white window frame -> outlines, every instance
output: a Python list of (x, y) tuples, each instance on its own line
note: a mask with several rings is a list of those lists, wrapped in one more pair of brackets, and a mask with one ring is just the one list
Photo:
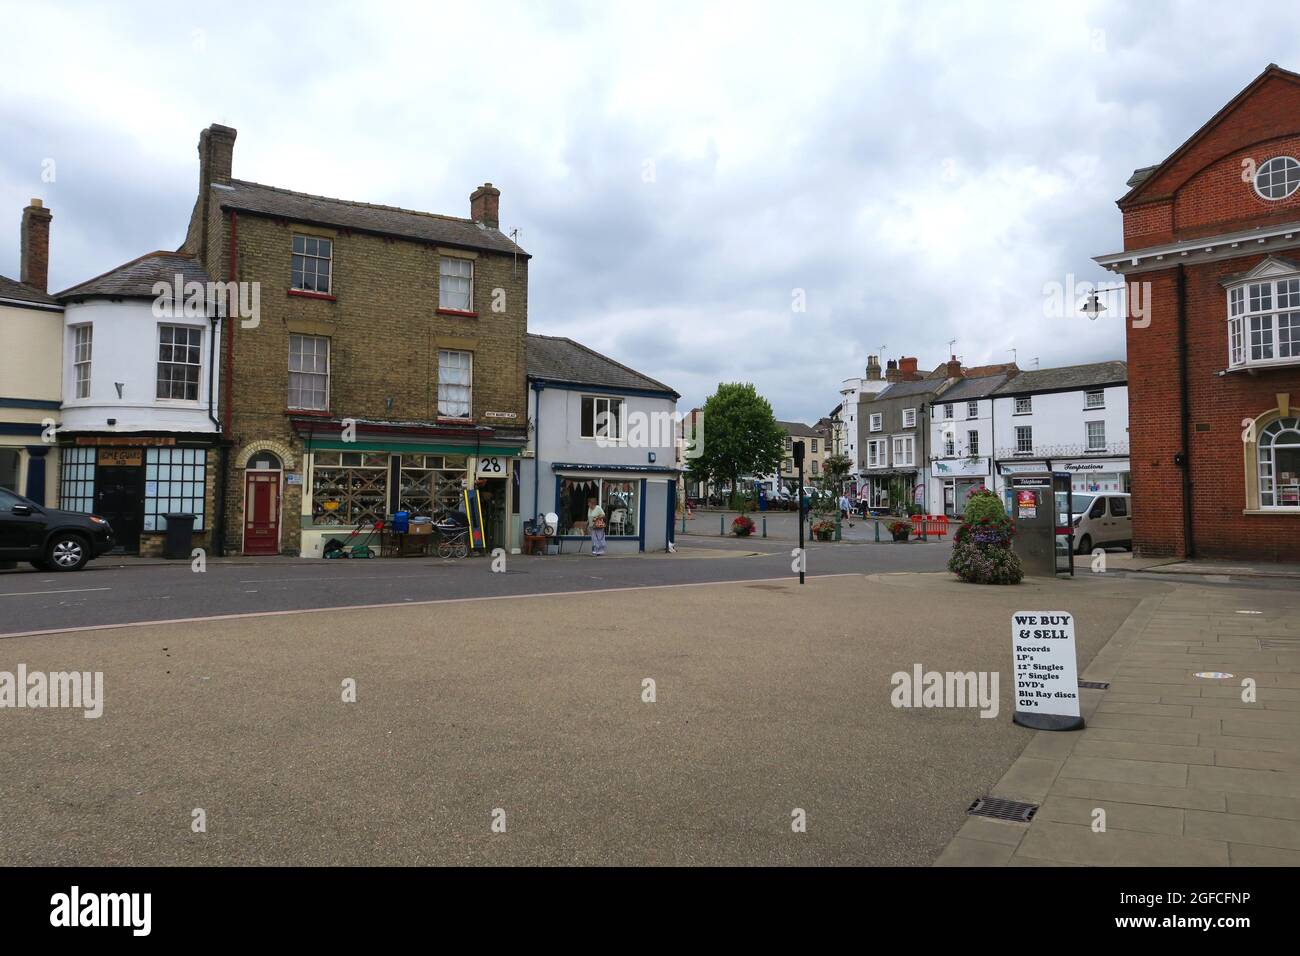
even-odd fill
[(888, 439), (868, 439), (867, 444), (866, 468), (882, 468), (888, 466)]
[(1013, 414), (1020, 415), (1032, 414), (1032, 396), (1018, 396), (1014, 398)]
[[(626, 403), (621, 397), (596, 394), (582, 394), (579, 400), (579, 434), (582, 439), (613, 443), (622, 443), (626, 437)], [(583, 405), (588, 401), (592, 401), (592, 430), (589, 434), (586, 429)], [(602, 402), (604, 407), (604, 422), (605, 432), (601, 434), (601, 429), (598, 423), (601, 411)], [(611, 421), (616, 426), (614, 434), (608, 433)], [(618, 409), (616, 418), (612, 413), (614, 408)]]
[[(469, 313), (474, 312), (474, 259), (444, 255), (440, 257), (439, 282), (439, 309), (452, 312)], [(448, 266), (454, 266), (453, 272), (448, 271)], [(466, 284), (464, 288), (459, 288), (462, 281)], [(456, 297), (453, 302), (451, 295)]]
[(902, 409), (902, 427), (907, 428), (912, 428), (916, 427), (917, 409), (914, 407)]
[(979, 447), (979, 430), (970, 430), (967, 432), (968, 440), (968, 445), (967, 452), (969, 457), (975, 457), (980, 454)]
[(945, 420), (952, 419), (954, 416), (955, 412), (953, 403), (944, 403), (943, 410), (944, 408), (944, 414), (943, 416)]
[(1230, 369), (1256, 367), (1288, 366), (1300, 364), (1300, 275), (1293, 274), (1246, 281), (1227, 289), (1228, 363)]
[(872, 413), (869, 418), (869, 432), (879, 432), (883, 430), (883, 417), (882, 413)]
[[(295, 291), (300, 291), (323, 295), (331, 295), (333, 271), (332, 260), (332, 239), (313, 235), (294, 234), (291, 241), (291, 288)], [(321, 266), (324, 262), (325, 287), (320, 289)], [(309, 286), (307, 279), (307, 267), (310, 263), (312, 269), (311, 274), (312, 282)], [(315, 252), (307, 252), (308, 242), (316, 242)], [(324, 243), (325, 254), (321, 254), (321, 243)], [(300, 264), (293, 260), (300, 259)]]
[(977, 400), (967, 401), (967, 419), (977, 419), (979, 416), (979, 404)]
[[(73, 337), (72, 341), (74, 374), (73, 378), (74, 394), (77, 399), (86, 399), (90, 398), (93, 355), (93, 323), (72, 326)], [(81, 335), (85, 332), (84, 341)]]
[(1085, 409), (1089, 410), (1105, 408), (1105, 397), (1104, 390), (1089, 390), (1085, 392)]
[[(1253, 182), (1256, 194), (1266, 201), (1273, 202), (1281, 201), (1293, 195), (1300, 186), (1300, 160), (1288, 155), (1273, 156), (1257, 167)], [(1270, 181), (1265, 186), (1270, 190), (1279, 183), (1282, 188), (1278, 195), (1271, 195), (1261, 187), (1261, 181), (1266, 175)]]
[(1015, 454), (1032, 454), (1033, 450), (1033, 431), (1032, 426), (1015, 426), (1015, 433), (1016, 444), (1015, 449)]
[(1300, 435), (1300, 418), (1292, 417), (1287, 419), (1277, 419), (1262, 429), (1257, 442), (1255, 456), (1257, 489), (1259, 496), (1259, 506), (1260, 510), (1291, 512), (1300, 511), (1300, 505), (1277, 505), (1279, 488), (1276, 479), (1276, 451), (1280, 448), (1300, 448), (1300, 439), (1291, 439), (1281, 442), (1276, 440), (1283, 435)]
[[(1106, 447), (1105, 426), (1105, 420), (1085, 421), (1085, 435), (1086, 449), (1088, 452), (1105, 451)], [(1100, 441), (1094, 444), (1094, 427), (1098, 428), (1100, 432)]]
[(955, 432), (945, 430), (944, 435), (944, 457), (952, 458), (956, 456), (956, 447)]
[(914, 436), (908, 435), (904, 436), (892, 436), (892, 451), (893, 463), (895, 467), (915, 467), (915, 440)]
[[(330, 397), (332, 350), (332, 344), (329, 337), (309, 334), (291, 333), (288, 353), (289, 389), (286, 399), (287, 408), (318, 411), (327, 411), (330, 406)], [(319, 405), (294, 402), (294, 375), (310, 379), (324, 379), (323, 404)], [(302, 360), (306, 354), (300, 347), (296, 356), (294, 349), (295, 339), (301, 347), (308, 340), (313, 340), (314, 346), (311, 356), (315, 360), (320, 354), (317, 344), (324, 342), (325, 367), (323, 373), (316, 368), (306, 369), (302, 367)], [(297, 397), (301, 400), (303, 392), (300, 384)], [(299, 367), (295, 368), (295, 357)]]
[[(438, 417), (442, 419), (465, 420), (473, 420), (473, 351), (457, 349), (441, 349), (439, 353), (438, 386)], [(467, 359), (467, 364), (456, 368), (468, 368), (469, 383), (444, 382), (444, 357), (450, 358), (456, 356)], [(467, 407), (464, 415), (450, 414), (444, 411), (444, 402), (451, 403), (450, 392), (453, 388), (466, 390), (466, 398), (463, 404)], [(462, 404), (457, 398), (456, 404)]]
[[(200, 399), (203, 376), (203, 355), (205, 332), (203, 328), (173, 323), (161, 323), (156, 327), (155, 372), (155, 401), (197, 403)], [(183, 369), (195, 369), (193, 399), (186, 396), (177, 397), (172, 394), (160, 394), (163, 384), (161, 374), (164, 367), (178, 366)], [(192, 349), (197, 359), (193, 362), (176, 360), (177, 349), (183, 349), (186, 358)], [(169, 392), (173, 391), (178, 383), (188, 388), (189, 383), (183, 379), (179, 380), (168, 377)], [(174, 340), (170, 343), (163, 343), (163, 337), (165, 330), (171, 330)], [(163, 358), (163, 349), (169, 347), (173, 350), (169, 359)], [(186, 341), (182, 344), (176, 342), (176, 333), (183, 333)], [(195, 345), (191, 341), (195, 334), (199, 337)]]

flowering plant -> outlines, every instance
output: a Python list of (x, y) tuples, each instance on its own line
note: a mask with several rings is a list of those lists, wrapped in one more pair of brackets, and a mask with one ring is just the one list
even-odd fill
[(910, 534), (912, 527), (910, 521), (896, 520), (889, 523), (888, 528), (891, 534), (896, 536), (905, 533)]
[(731, 531), (738, 536), (747, 536), (753, 533), (755, 529), (755, 524), (752, 518), (747, 515), (740, 515), (732, 521)]

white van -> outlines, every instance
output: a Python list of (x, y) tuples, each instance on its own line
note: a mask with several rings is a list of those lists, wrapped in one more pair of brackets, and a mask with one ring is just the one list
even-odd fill
[[(1086, 554), (1098, 547), (1121, 547), (1131, 550), (1132, 538), (1131, 496), (1126, 493), (1101, 493), (1075, 492), (1072, 496), (1072, 513), (1068, 521), (1073, 528), (1076, 553)], [(1066, 496), (1057, 493), (1058, 526), (1066, 525)]]

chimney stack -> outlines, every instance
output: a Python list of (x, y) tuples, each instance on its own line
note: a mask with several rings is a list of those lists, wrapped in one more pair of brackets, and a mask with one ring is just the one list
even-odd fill
[(873, 355), (869, 355), (866, 368), (866, 373), (865, 377), (867, 381), (879, 381), (881, 378), (881, 371), (878, 356)]
[(44, 207), (42, 199), (32, 198), (29, 206), (24, 209), (21, 222), (20, 247), (20, 282), (48, 293), (49, 249), (49, 235), (52, 213)]
[(953, 355), (947, 363), (947, 378), (951, 379), (963, 377), (962, 366), (960, 361)]
[(887, 361), (885, 376), (885, 380), (890, 383), (898, 382), (902, 380), (902, 376), (896, 361), (891, 359)]
[(493, 186), (491, 182), (486, 182), (471, 194), (470, 199), (471, 219), (493, 229), (499, 228), (499, 204), (500, 190)]
[(911, 381), (920, 380), (920, 376), (917, 370), (918, 360), (916, 357), (901, 357), (899, 361), (899, 368), (901, 380), (906, 381)]
[(233, 128), (218, 124), (214, 124), (202, 131), (199, 144), (201, 187), (204, 191), (213, 183), (229, 185), (232, 179), (233, 163), (233, 149), (238, 132)]

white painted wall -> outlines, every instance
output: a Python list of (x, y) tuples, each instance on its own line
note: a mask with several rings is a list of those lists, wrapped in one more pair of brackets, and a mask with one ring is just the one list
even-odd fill
[[(117, 300), (96, 299), (67, 305), (64, 313), (62, 430), (92, 430), (102, 432), (133, 432), (151, 430), (190, 432), (213, 432), (217, 430), (208, 415), (208, 371), (211, 324), (204, 318), (160, 318), (153, 315), (152, 300), (136, 299)], [(156, 394), (159, 325), (195, 327), (203, 331), (199, 396), (197, 401), (157, 399)], [(94, 327), (90, 396), (77, 400), (73, 357), (74, 339), (73, 327), (89, 323)], [(213, 414), (219, 417), (220, 379), (220, 356), (218, 352), (216, 379), (213, 383)], [(123, 383), (123, 396), (119, 399), (115, 383)], [(107, 425), (109, 418), (116, 419), (116, 425)]]

